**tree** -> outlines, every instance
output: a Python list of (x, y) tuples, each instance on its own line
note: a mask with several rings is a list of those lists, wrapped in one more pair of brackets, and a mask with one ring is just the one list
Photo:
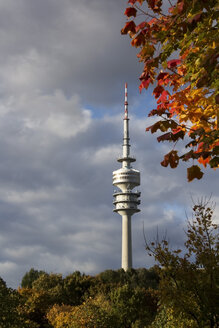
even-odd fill
[(119, 319), (113, 312), (109, 301), (104, 295), (100, 294), (93, 298), (89, 297), (84, 303), (78, 306), (58, 306), (56, 305), (48, 312), (47, 317), (50, 323), (56, 328), (85, 328), (83, 327), (91, 328), (95, 327), (102, 328), (121, 327), (119, 325)]
[[(169, 153), (165, 155), (161, 165), (165, 167), (169, 166), (173, 168), (177, 167), (180, 160), (185, 161), (191, 160), (197, 161), (206, 167), (207, 164), (212, 168), (219, 168), (219, 111), (218, 106), (219, 102), (218, 63), (217, 59), (219, 46), (218, 27), (218, 0), (169, 0), (164, 2), (160, 0), (129, 0), (128, 2), (131, 6), (126, 9), (125, 14), (128, 17), (128, 21), (122, 30), (121, 34), (128, 34), (132, 39), (131, 44), (135, 47), (139, 47), (140, 51), (137, 56), (144, 65), (143, 71), (140, 77), (141, 83), (139, 87), (141, 91), (154, 84), (153, 94), (157, 102), (157, 108), (150, 111), (149, 116), (157, 116), (161, 119), (145, 130), (153, 132), (161, 131), (165, 133), (157, 138), (158, 142), (165, 141), (174, 142), (174, 147)], [(191, 182), (194, 178), (201, 179), (203, 175), (199, 165), (193, 165), (187, 169), (187, 179)], [(177, 142), (187, 136), (191, 140), (185, 145), (188, 150), (180, 156), (175, 148)], [(143, 14), (144, 20), (139, 23), (139, 19)]]
[(64, 278), (63, 285), (65, 296), (65, 302), (63, 303), (70, 305), (80, 305), (85, 300), (85, 296), (88, 292), (91, 286), (94, 279), (91, 277), (84, 274), (82, 274), (78, 271), (75, 271), (75, 272), (71, 274)]
[(23, 315), (22, 317), (19, 312), (19, 307), (21, 303), (19, 295), (16, 291), (12, 289), (7, 287), (6, 284), (3, 279), (0, 278), (0, 328), (22, 328), (29, 327), (28, 323), (25, 319)]
[(177, 315), (171, 307), (162, 306), (157, 314), (155, 319), (151, 325), (150, 328), (198, 328), (197, 323), (192, 319), (190, 319), (186, 318), (184, 314), (180, 313), (181, 314), (177, 313)]
[(172, 310), (176, 317), (182, 317), (194, 324), (190, 327), (209, 327), (214, 328), (218, 327), (219, 317), (219, 241), (218, 226), (212, 222), (213, 210), (209, 204), (203, 201), (193, 207), (194, 215), (192, 220), (188, 221), (188, 228), (186, 233), (187, 239), (185, 243), (185, 248), (184, 255), (180, 255), (183, 251), (180, 249), (172, 251), (166, 239), (164, 239), (160, 242), (157, 240), (145, 246), (148, 251), (159, 263), (158, 272), (160, 277), (159, 290), (161, 309), (165, 307)]
[(63, 284), (62, 274), (52, 274), (45, 273), (40, 275), (38, 279), (35, 280), (32, 284), (32, 288), (19, 288), (18, 291), (23, 299), (24, 304), (21, 310), (22, 314), (32, 321), (39, 325), (40, 327), (44, 328), (50, 327), (46, 318), (46, 313), (50, 307), (51, 307), (55, 304), (60, 304), (60, 305), (66, 301), (64, 289)]
[(21, 283), (21, 287), (24, 288), (32, 288), (32, 286), (33, 282), (39, 278), (40, 276), (41, 275), (46, 273), (44, 271), (40, 271), (36, 270), (33, 268), (31, 268), (29, 272), (25, 272), (27, 273), (23, 276)]
[(149, 325), (153, 320), (156, 314), (157, 308), (157, 295), (156, 291), (139, 287), (134, 288), (127, 284), (126, 284), (111, 291), (110, 296), (112, 311), (118, 318), (120, 323), (117, 327), (137, 327), (144, 327)]

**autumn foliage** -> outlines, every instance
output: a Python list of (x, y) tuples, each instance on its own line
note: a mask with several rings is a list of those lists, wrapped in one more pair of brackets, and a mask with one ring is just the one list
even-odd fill
[[(186, 162), (191, 159), (193, 164), (187, 171), (188, 181), (202, 178), (202, 173), (198, 163), (215, 169), (219, 167), (219, 135), (218, 122), (219, 112), (218, 105), (219, 101), (218, 60), (219, 39), (218, 34), (218, 2), (214, 0), (179, 0), (175, 1), (149, 0), (128, 0), (129, 7), (125, 11), (128, 20), (121, 32), (123, 34), (129, 34), (132, 40), (131, 45), (141, 49), (137, 56), (144, 65), (143, 71), (140, 77), (141, 82), (139, 88), (140, 92), (153, 84), (153, 94), (157, 103), (157, 107), (149, 112), (149, 116), (157, 116), (161, 119), (146, 129), (152, 133), (160, 130), (162, 134), (157, 138), (158, 142), (165, 141), (174, 142), (174, 147), (164, 158), (160, 165), (175, 168), (181, 160)], [(186, 149), (183, 154), (179, 154), (176, 148), (176, 144), (181, 139), (186, 139)]]

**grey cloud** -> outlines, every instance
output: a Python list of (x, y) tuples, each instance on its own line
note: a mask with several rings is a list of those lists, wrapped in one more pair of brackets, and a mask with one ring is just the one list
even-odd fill
[(97, 1), (82, 1), (78, 2), (66, 0), (62, 1), (32, 1), (23, 0), (14, 6), (10, 0), (7, 6), (1, 3), (4, 19), (2, 25), (2, 32), (5, 36), (2, 41), (2, 48), (6, 52), (1, 61), (4, 65), (1, 71), (0, 78), (3, 90), (7, 92), (21, 92), (34, 88), (50, 94), (55, 89), (61, 89), (69, 96), (73, 93), (80, 93), (84, 103), (89, 103), (98, 106), (115, 103), (120, 95), (121, 84), (119, 81), (121, 76), (126, 80), (136, 84), (140, 68), (135, 57), (135, 51), (130, 51), (129, 40), (120, 34), (120, 30), (125, 21), (122, 15), (126, 2), (95, 0)]

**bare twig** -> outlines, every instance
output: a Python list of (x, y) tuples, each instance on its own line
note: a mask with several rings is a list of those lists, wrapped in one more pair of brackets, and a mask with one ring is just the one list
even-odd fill
[(142, 9), (136, 5), (134, 7), (139, 11), (143, 13), (143, 14), (152, 18), (158, 18), (155, 16), (150, 14)]

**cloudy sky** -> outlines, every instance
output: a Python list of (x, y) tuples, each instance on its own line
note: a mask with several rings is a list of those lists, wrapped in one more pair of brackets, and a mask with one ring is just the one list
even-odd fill
[(112, 212), (112, 171), (120, 167), (115, 159), (121, 154), (122, 134), (122, 117), (124, 98), (124, 83), (129, 82), (129, 104), (132, 153), (138, 159), (134, 166), (141, 171), (141, 212), (133, 217), (132, 222), (134, 267), (150, 267), (153, 263), (146, 253), (144, 247), (143, 226), (147, 238), (154, 238), (158, 226), (161, 236), (166, 230), (172, 246), (183, 245), (183, 228), (185, 224), (185, 211), (191, 213), (191, 196), (195, 199), (213, 194), (213, 200), (218, 202), (219, 198), (215, 172), (207, 170), (202, 181), (186, 183), (186, 164), (174, 170), (159, 166), (163, 156), (168, 150), (168, 145), (158, 145), (155, 136), (145, 132), (145, 127), (150, 124), (147, 114), (154, 105), (150, 90), (139, 96), (138, 79), (141, 67), (127, 37), (119, 35), (126, 19), (123, 14), (127, 1), (109, 0), (0, 0), (0, 196), (0, 276), (12, 287), (18, 287), (23, 276), (30, 268), (66, 274), (78, 270), (87, 274), (95, 274), (107, 269), (116, 269), (120, 268), (121, 246), (121, 217)]

